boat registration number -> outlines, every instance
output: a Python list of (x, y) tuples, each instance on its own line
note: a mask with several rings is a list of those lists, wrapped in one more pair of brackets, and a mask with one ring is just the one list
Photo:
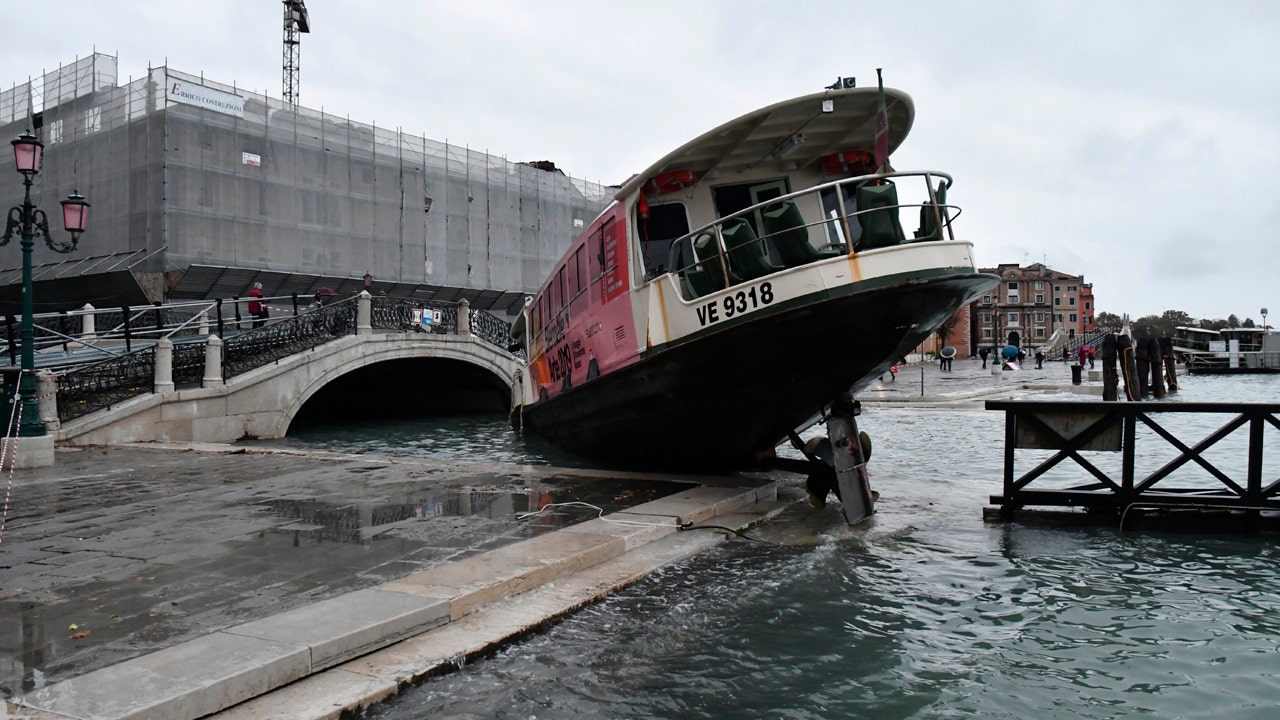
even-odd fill
[(702, 327), (741, 315), (770, 304), (774, 301), (774, 292), (770, 282), (764, 282), (758, 285), (740, 289), (717, 300), (705, 303), (697, 308), (699, 322)]

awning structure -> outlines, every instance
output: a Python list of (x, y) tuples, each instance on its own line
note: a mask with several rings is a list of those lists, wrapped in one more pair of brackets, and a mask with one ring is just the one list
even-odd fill
[[(36, 265), (32, 269), (34, 311), (38, 313), (78, 309), (88, 303), (100, 308), (127, 305), (134, 306), (147, 304), (151, 302), (132, 269), (153, 254), (140, 249), (93, 256), (73, 256), (61, 261)], [(22, 269), (18, 267), (0, 268), (0, 314), (17, 314), (21, 312)]]

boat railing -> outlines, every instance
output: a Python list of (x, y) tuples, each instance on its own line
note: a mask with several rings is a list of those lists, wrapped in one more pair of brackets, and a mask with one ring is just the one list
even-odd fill
[[(946, 192), (953, 180), (945, 173), (924, 171), (879, 173), (840, 179), (763, 201), (700, 227), (672, 242), (666, 269), (680, 278), (684, 297), (690, 300), (789, 269), (856, 252), (920, 242), (955, 239), (953, 224), (961, 209), (946, 202)], [(899, 192), (909, 180), (923, 186), (913, 201), (899, 201)], [(902, 217), (910, 211), (918, 211), (919, 225), (909, 238), (903, 230)], [(805, 218), (800, 207), (823, 209), (822, 218)]]

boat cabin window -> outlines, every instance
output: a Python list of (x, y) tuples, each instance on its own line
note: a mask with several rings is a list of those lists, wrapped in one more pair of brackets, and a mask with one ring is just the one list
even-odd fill
[[(751, 183), (713, 187), (713, 199), (718, 217), (724, 217), (753, 206), (787, 194), (789, 190), (785, 180), (776, 180), (763, 183)], [(758, 236), (762, 225), (757, 213), (745, 217), (751, 225)]]
[[(750, 207), (760, 205), (789, 193), (789, 188), (786, 178), (764, 182), (759, 182), (720, 186), (713, 188), (712, 194), (717, 216), (722, 218)], [(758, 209), (753, 213), (742, 216), (750, 225), (755, 236), (764, 237), (762, 209)], [(763, 242), (764, 249), (770, 263), (781, 266), (784, 262), (772, 242)]]
[(640, 222), (641, 242), (644, 255), (645, 279), (651, 279), (661, 274), (679, 269), (666, 267), (671, 244), (676, 239), (688, 233), (690, 229), (687, 211), (683, 203), (675, 202), (656, 205), (649, 205), (649, 220)]
[(570, 258), (568, 266), (569, 302), (572, 314), (576, 314), (584, 310), (587, 297), (588, 284), (586, 278), (586, 258), (585, 247), (579, 247)]
[(565, 268), (561, 266), (552, 282), (549, 295), (550, 299), (550, 311), (552, 316), (556, 316), (564, 306), (564, 296), (563, 292), (565, 276)]

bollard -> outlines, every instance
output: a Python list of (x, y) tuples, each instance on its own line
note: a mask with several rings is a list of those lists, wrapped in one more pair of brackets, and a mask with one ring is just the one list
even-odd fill
[(363, 336), (372, 334), (371, 318), (371, 294), (366, 290), (362, 290), (357, 298), (357, 320), (356, 335)]
[(210, 335), (207, 341), (205, 357), (205, 368), (202, 386), (207, 387), (219, 385), (223, 383), (222, 370), (222, 352), (223, 342), (217, 335)]
[(81, 337), (82, 341), (87, 341), (95, 339), (96, 335), (96, 321), (94, 313), (95, 307), (91, 304), (87, 303), (80, 309), (85, 313), (82, 317), (82, 322)]
[(175, 386), (172, 379), (173, 342), (167, 338), (162, 338), (156, 343), (154, 366), (154, 392), (158, 394), (173, 393)]
[(457, 311), (457, 335), (470, 335), (470, 314), (469, 316), (470, 304), (466, 298), (459, 300)]
[(1082, 385), (1082, 376), (1083, 366), (1078, 364), (1074, 364), (1071, 366), (1072, 382), (1073, 385)]
[(39, 370), (37, 374), (37, 394), (40, 420), (45, 426), (47, 432), (54, 434), (60, 429), (60, 422), (57, 409), (58, 374), (49, 370)]

